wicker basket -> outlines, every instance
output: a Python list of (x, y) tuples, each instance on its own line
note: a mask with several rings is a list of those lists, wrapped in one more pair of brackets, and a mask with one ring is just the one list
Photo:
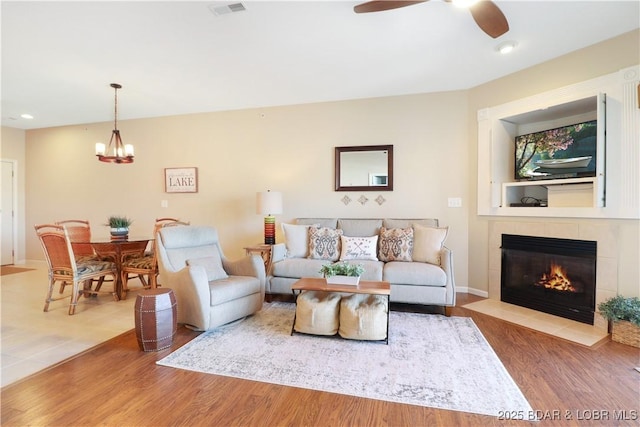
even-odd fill
[(612, 326), (612, 340), (617, 342), (635, 347), (640, 348), (640, 327), (628, 321), (619, 320), (614, 322)]

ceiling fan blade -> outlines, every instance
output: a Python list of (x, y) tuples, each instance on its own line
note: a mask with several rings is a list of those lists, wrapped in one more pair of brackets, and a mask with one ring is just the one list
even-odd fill
[(390, 1), (384, 0), (382, 1), (371, 1), (357, 5), (354, 8), (355, 13), (365, 13), (382, 11), (394, 9), (421, 3), (428, 1), (429, 0), (415, 1)]
[(482, 0), (470, 7), (470, 11), (474, 20), (483, 31), (493, 38), (497, 38), (509, 30), (509, 26), (505, 16), (499, 8), (491, 0)]

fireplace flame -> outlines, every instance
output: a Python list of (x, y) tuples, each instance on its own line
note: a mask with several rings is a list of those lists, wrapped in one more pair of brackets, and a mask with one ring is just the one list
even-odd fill
[(538, 286), (542, 286), (546, 288), (560, 291), (577, 292), (577, 289), (572, 285), (563, 268), (559, 265), (552, 263), (549, 273), (544, 273), (540, 280), (537, 283)]

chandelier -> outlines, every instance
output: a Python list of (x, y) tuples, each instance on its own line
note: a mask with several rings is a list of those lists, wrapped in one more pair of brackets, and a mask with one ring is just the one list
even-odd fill
[(105, 147), (105, 143), (96, 143), (95, 149), (96, 155), (100, 161), (110, 163), (132, 163), (134, 158), (134, 149), (132, 144), (123, 145), (119, 130), (117, 128), (117, 90), (122, 88), (121, 84), (113, 83), (109, 84), (115, 91), (114, 128), (108, 147)]

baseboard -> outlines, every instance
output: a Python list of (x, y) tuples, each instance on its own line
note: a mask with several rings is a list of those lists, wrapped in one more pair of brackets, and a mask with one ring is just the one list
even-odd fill
[(485, 291), (472, 288), (467, 288), (467, 293), (485, 298), (488, 298), (488, 291)]

